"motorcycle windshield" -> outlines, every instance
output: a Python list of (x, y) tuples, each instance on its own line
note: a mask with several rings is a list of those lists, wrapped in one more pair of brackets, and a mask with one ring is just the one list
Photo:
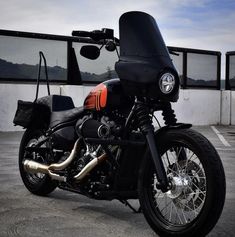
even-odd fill
[(167, 49), (156, 22), (154, 18), (148, 14), (141, 12), (128, 12), (123, 14), (120, 18), (119, 22), (120, 36), (120, 56), (129, 56), (151, 58), (155, 58), (161, 56), (170, 58)]
[[(179, 77), (170, 57), (167, 49), (156, 22), (152, 16), (142, 12), (127, 12), (122, 15), (119, 20), (120, 34), (120, 56), (119, 60), (115, 65), (115, 69), (126, 91), (129, 95), (140, 96), (151, 98), (162, 98), (169, 101), (177, 101), (178, 95)], [(175, 89), (167, 95), (162, 93), (160, 87), (160, 78), (163, 73), (171, 73), (175, 79)]]

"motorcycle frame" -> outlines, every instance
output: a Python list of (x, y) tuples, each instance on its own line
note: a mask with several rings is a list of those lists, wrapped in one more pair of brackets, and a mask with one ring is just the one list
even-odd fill
[[(115, 166), (115, 161), (119, 157), (113, 157), (106, 146), (111, 145), (116, 145), (120, 146), (120, 152), (118, 152), (121, 164), (116, 166), (115, 174), (112, 191), (104, 191), (102, 195), (102, 199), (125, 199), (138, 198), (137, 186), (138, 184), (138, 178), (141, 167), (142, 160), (147, 158), (146, 156), (149, 150), (151, 153), (151, 149), (147, 139), (149, 128), (150, 134), (150, 139), (156, 150), (159, 150), (156, 146), (156, 141), (160, 136), (162, 132), (165, 132), (170, 129), (178, 129), (191, 127), (191, 124), (169, 124), (155, 131), (153, 127), (149, 127), (146, 131), (142, 131), (141, 140), (131, 140), (127, 137), (133, 129), (133, 121), (137, 118), (136, 107), (140, 101), (136, 98), (135, 102), (126, 120), (122, 140), (114, 140), (91, 138), (84, 138), (85, 142), (93, 144), (100, 144), (108, 154), (110, 162)], [(35, 151), (40, 152), (50, 152), (44, 148), (40, 150), (41, 145), (49, 140), (52, 134), (61, 129), (71, 126), (75, 126), (78, 118), (77, 119), (69, 122), (62, 123), (46, 131), (43, 139), (41, 139), (35, 147)], [(162, 161), (157, 152), (157, 155), (152, 157), (158, 176), (158, 180), (159, 186), (163, 191), (167, 191), (167, 182), (162, 187), (161, 178), (165, 176), (165, 171), (161, 163)], [(170, 107), (171, 108), (170, 102), (158, 102), (160, 101), (148, 105), (151, 109), (151, 113), (158, 111), (163, 111)], [(30, 151), (33, 151), (34, 147), (30, 147)], [(169, 114), (167, 119), (169, 123)], [(134, 147), (134, 149), (130, 149), (130, 147)], [(69, 191), (75, 191), (74, 189)]]

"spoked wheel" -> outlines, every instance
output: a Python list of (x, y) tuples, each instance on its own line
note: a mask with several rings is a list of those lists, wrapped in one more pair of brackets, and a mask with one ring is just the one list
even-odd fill
[[(36, 184), (40, 182), (40, 181), (44, 179), (45, 175), (46, 174), (38, 173), (33, 174), (31, 173), (25, 173), (25, 175), (31, 183), (35, 185)], [(26, 159), (34, 160), (35, 161), (44, 164), (42, 163), (46, 163), (45, 159), (40, 155), (35, 152), (29, 153), (30, 152), (25, 152), (23, 162)], [(38, 140), (34, 138), (30, 140), (26, 146), (27, 147), (34, 147), (37, 143)]]
[(39, 137), (42, 136), (42, 132), (39, 130), (26, 130), (21, 141), (19, 153), (19, 164), (20, 174), (24, 184), (29, 191), (35, 194), (40, 195), (46, 195), (52, 192), (57, 186), (57, 182), (51, 179), (48, 175), (40, 173), (34, 173), (36, 174), (28, 173), (24, 168), (23, 163), (25, 159), (33, 160), (42, 164), (49, 164), (50, 160), (48, 156), (48, 155), (43, 156), (35, 152), (29, 152), (24, 149), (27, 147), (34, 147), (37, 142)]
[(167, 176), (170, 183), (170, 190), (164, 193), (157, 188), (157, 180), (155, 171), (152, 164), (151, 157), (147, 157), (143, 162), (139, 183), (139, 194), (141, 206), (144, 214), (151, 227), (161, 236), (204, 236), (214, 227), (222, 211), (225, 197), (225, 179), (223, 167), (217, 152), (207, 139), (193, 130), (175, 130), (166, 132), (159, 137), (156, 137), (158, 146)]
[[(176, 149), (170, 149), (165, 152), (162, 157), (167, 174), (168, 178), (170, 182), (171, 189), (167, 192), (163, 193), (156, 188), (157, 183), (156, 174), (153, 174), (152, 189), (153, 200), (156, 209), (158, 209), (160, 215), (168, 222), (174, 225), (184, 225), (193, 221), (198, 215), (200, 211), (204, 204), (206, 196), (206, 179), (205, 172), (199, 159), (190, 149), (183, 146), (179, 147), (173, 147)], [(186, 155), (186, 160), (179, 160), (180, 154), (183, 150)]]

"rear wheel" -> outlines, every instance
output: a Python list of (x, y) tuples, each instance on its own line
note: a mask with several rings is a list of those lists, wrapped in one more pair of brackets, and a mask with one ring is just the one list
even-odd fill
[(167, 192), (163, 193), (161, 190), (157, 189), (157, 180), (155, 171), (150, 157), (148, 154), (143, 161), (139, 182), (139, 196), (142, 209), (145, 216), (148, 222), (155, 232), (162, 236), (204, 236), (213, 228), (219, 218), (223, 208), (225, 197), (225, 177), (222, 164), (217, 152), (207, 139), (195, 131), (187, 129), (188, 130), (174, 130), (166, 132), (157, 138), (156, 136), (158, 149), (162, 158), (167, 176), (171, 184), (171, 189)]
[(26, 172), (24, 168), (23, 163), (25, 159), (33, 160), (43, 164), (48, 164), (50, 163), (50, 159), (49, 155), (45, 155), (43, 156), (34, 152), (28, 152), (24, 149), (27, 147), (34, 147), (37, 142), (39, 137), (43, 135), (42, 131), (34, 129), (28, 129), (24, 134), (21, 141), (19, 152), (19, 168), (21, 177), (24, 184), (27, 189), (31, 192), (35, 194), (44, 196), (52, 192), (57, 186), (57, 182), (51, 179), (48, 175), (40, 173), (33, 174)]

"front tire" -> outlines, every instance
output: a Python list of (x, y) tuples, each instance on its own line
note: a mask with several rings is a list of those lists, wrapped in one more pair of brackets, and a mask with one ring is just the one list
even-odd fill
[(219, 156), (217, 152), (210, 142), (203, 136), (195, 131), (188, 129), (177, 129), (159, 133), (156, 137), (156, 141), (159, 152), (164, 164), (168, 179), (171, 181), (171, 190), (165, 193), (156, 188), (157, 179), (149, 152), (144, 159), (141, 168), (138, 187), (140, 203), (145, 217), (147, 221), (154, 231), (161, 236), (205, 236), (214, 227), (220, 216), (222, 211), (225, 199), (225, 191), (226, 187), (224, 170)]
[(42, 196), (45, 196), (52, 192), (57, 186), (57, 182), (51, 179), (48, 175), (39, 173), (35, 174), (31, 174), (25, 171), (23, 164), (24, 160), (27, 158), (41, 163), (48, 164), (50, 163), (48, 155), (46, 155), (43, 157), (38, 154), (35, 154), (35, 152), (30, 153), (25, 151), (26, 146), (34, 146), (36, 143), (39, 137), (43, 135), (42, 131), (37, 129), (27, 129), (24, 134), (21, 141), (19, 152), (19, 168), (21, 177), (23, 182), (25, 186), (31, 193)]

